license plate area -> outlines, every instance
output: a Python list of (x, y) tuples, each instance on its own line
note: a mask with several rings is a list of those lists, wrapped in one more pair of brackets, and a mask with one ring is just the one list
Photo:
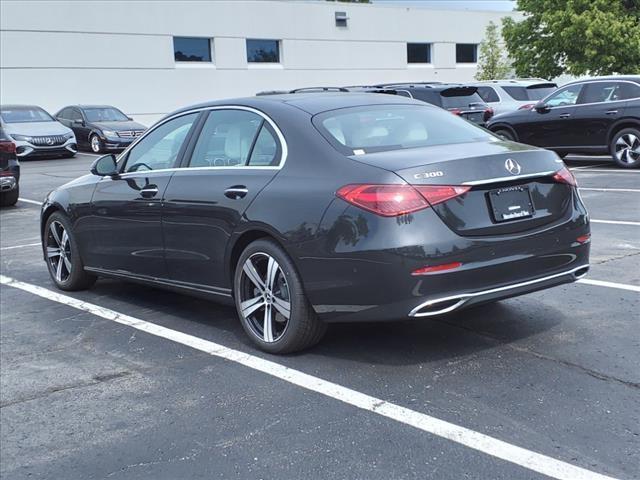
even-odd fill
[(531, 198), (530, 192), (528, 186), (514, 186), (493, 190), (489, 192), (489, 201), (495, 222), (499, 223), (518, 220), (532, 217), (535, 212)]

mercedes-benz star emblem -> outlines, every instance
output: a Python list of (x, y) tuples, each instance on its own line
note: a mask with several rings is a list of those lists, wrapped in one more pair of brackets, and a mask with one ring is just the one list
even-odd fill
[(511, 174), (516, 175), (520, 174), (521, 170), (521, 166), (514, 160), (510, 158), (508, 158), (505, 162), (505, 167)]
[(52, 138), (51, 137), (47, 137), (45, 141), (47, 145), (53, 145), (54, 142)]

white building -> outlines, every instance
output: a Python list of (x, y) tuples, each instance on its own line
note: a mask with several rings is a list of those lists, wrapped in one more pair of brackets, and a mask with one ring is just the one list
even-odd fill
[(0, 5), (0, 103), (35, 103), (53, 113), (67, 104), (113, 104), (143, 123), (150, 124), (164, 114), (184, 105), (212, 99), (253, 95), (258, 91), (296, 88), (306, 86), (334, 86), (404, 81), (469, 81), (476, 72), (477, 47), (490, 20), (499, 24), (504, 12), (437, 10), (382, 5), (303, 1), (61, 1), (1, 0)]

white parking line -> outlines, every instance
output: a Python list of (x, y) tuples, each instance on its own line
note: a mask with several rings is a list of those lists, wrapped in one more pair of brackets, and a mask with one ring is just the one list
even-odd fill
[(583, 187), (579, 187), (580, 192), (581, 191), (588, 191), (609, 192), (621, 192), (640, 193), (640, 189), (635, 189), (613, 188), (603, 188)]
[(567, 480), (604, 480), (613, 478), (511, 444), (472, 430), (362, 393), (334, 383), (259, 357), (226, 347), (222, 345), (152, 323), (31, 284), (21, 282), (0, 274), (0, 284), (7, 285), (74, 308), (195, 349), (220, 358), (237, 363), (287, 382), (356, 407), (385, 417), (489, 455), (556, 479)]
[(43, 203), (38, 201), (22, 198), (23, 197), (19, 197), (18, 200), (23, 202), (25, 203), (37, 205), (41, 206), (42, 204)]
[(26, 244), (11, 246), (9, 246), (0, 248), (0, 252), (1, 251), (24, 248), (28, 247), (41, 246), (41, 242), (36, 243)]
[(613, 288), (631, 291), (640, 293), (640, 286), (631, 285), (605, 281), (588, 279), (581, 279), (576, 282), (596, 286)]
[(640, 226), (640, 222), (630, 221), (617, 221), (609, 220), (591, 219), (590, 222), (593, 223), (608, 224), (619, 225)]

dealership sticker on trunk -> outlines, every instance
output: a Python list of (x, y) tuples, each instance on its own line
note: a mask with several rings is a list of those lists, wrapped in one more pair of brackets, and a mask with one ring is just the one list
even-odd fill
[(528, 186), (516, 186), (489, 191), (489, 198), (490, 204), (493, 211), (494, 218), (496, 222), (502, 222), (530, 217), (535, 213)]

